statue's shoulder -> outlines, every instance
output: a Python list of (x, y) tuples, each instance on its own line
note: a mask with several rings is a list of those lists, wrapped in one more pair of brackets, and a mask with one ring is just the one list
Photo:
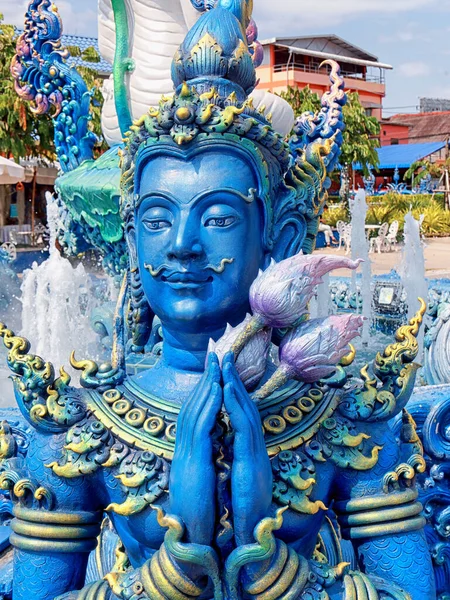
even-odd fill
[(83, 419), (86, 413), (86, 398), (83, 390), (70, 385), (71, 378), (62, 367), (57, 377), (53, 365), (36, 355), (30, 354), (30, 342), (23, 337), (17, 336), (0, 323), (0, 336), (8, 350), (7, 361), (9, 367), (13, 374), (12, 378), (17, 404), (23, 416), (34, 429), (44, 433), (54, 434), (66, 431), (73, 425)]
[(402, 412), (411, 396), (419, 366), (414, 361), (418, 351), (417, 335), (424, 310), (423, 305), (421, 311), (406, 325), (398, 329), (394, 340), (384, 351), (377, 354), (371, 366), (365, 364), (358, 377), (349, 375), (349, 368), (355, 358), (355, 351), (345, 359), (345, 363), (338, 366), (334, 376), (311, 385), (292, 381), (258, 404), (265, 435), (266, 445), (270, 456), (277, 457), (284, 452), (293, 452), (299, 456), (303, 454), (316, 463), (333, 462), (337, 467), (359, 471), (368, 471), (376, 465), (384, 442), (383, 432), (388, 426), (387, 422)]
[(106, 509), (124, 516), (130, 516), (140, 512), (164, 494), (168, 486), (171, 459), (173, 455), (175, 438), (176, 410), (171, 413), (158, 399), (140, 395), (137, 389), (133, 390), (131, 382), (127, 380), (121, 384), (104, 390), (92, 388), (84, 391), (83, 396), (85, 415), (68, 429), (63, 450), (58, 460), (48, 465), (58, 477), (69, 479), (92, 475), (98, 471), (103, 471), (115, 499)]

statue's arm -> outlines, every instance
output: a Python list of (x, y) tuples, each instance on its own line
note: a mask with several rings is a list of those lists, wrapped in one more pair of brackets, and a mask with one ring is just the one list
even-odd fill
[(12, 525), (11, 543), (14, 547), (13, 595), (16, 600), (52, 600), (58, 595), (83, 586), (89, 552), (96, 547), (96, 539), (99, 533), (102, 512), (96, 500), (95, 486), (90, 478), (62, 479), (55, 475), (51, 469), (45, 466), (59, 457), (65, 442), (65, 435), (47, 435), (37, 431), (33, 435), (25, 462), (16, 473), (16, 482), (12, 491), (14, 502), (14, 518)]
[[(13, 593), (15, 600), (49, 600), (64, 592), (83, 585), (88, 554), (95, 547), (102, 513), (92, 475), (75, 469), (76, 473), (67, 478), (50, 467), (63, 460), (69, 429), (84, 420), (87, 412), (83, 391), (70, 387), (70, 378), (63, 368), (57, 378), (53, 365), (30, 352), (30, 343), (24, 338), (17, 336), (0, 322), (0, 337), (8, 350), (7, 363), (12, 372), (17, 404), (23, 416), (33, 429), (26, 455), (12, 439), (2, 448), (7, 448), (6, 455), (2, 452), (1, 488), (9, 491), (14, 504), (11, 543), (14, 547), (14, 574)], [(2, 426), (2, 436), (11, 437), (10, 432)]]
[(379, 577), (398, 586), (408, 592), (413, 600), (435, 600), (436, 594), (432, 561), (424, 531), (425, 519), (422, 514), (422, 506), (418, 500), (415, 476), (425, 468), (420, 441), (415, 432), (414, 427), (405, 411), (401, 440), (396, 440), (387, 423), (373, 424), (367, 432), (371, 434), (370, 442), (382, 447), (379, 453), (377, 464), (371, 470), (355, 471), (343, 470), (337, 474), (335, 490), (337, 500), (334, 505), (343, 537), (352, 541), (359, 563), (366, 574)]

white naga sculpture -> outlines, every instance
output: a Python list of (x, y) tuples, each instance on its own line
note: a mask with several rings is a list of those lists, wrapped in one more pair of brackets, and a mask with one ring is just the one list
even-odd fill
[[(171, 63), (174, 55), (192, 25), (201, 13), (194, 8), (190, 0), (123, 0), (127, 10), (129, 54), (134, 66), (126, 78), (131, 111), (133, 119), (137, 119), (147, 112), (149, 106), (157, 105), (162, 94), (169, 95), (173, 93), (173, 86), (170, 74)], [(273, 127), (285, 136), (290, 132), (294, 123), (294, 113), (289, 104), (276, 95), (257, 89), (252, 95), (256, 107), (264, 105), (268, 113), (273, 113)], [(112, 0), (99, 0), (98, 8), (99, 18), (99, 45), (102, 56), (113, 65), (116, 49), (116, 37), (113, 4)], [(103, 133), (109, 145), (119, 144), (122, 140), (114, 102), (113, 75), (104, 84), (105, 101), (102, 118)]]

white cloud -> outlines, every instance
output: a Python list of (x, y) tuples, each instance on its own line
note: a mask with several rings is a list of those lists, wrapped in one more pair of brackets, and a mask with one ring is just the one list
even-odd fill
[(28, 0), (22, 0), (19, 2), (4, 2), (0, 3), (0, 11), (4, 17), (4, 22), (8, 24), (13, 25), (20, 27), (23, 27), (24, 23), (24, 17), (28, 4)]
[[(293, 27), (304, 29), (308, 27), (317, 27), (321, 29), (339, 24), (346, 20), (357, 18), (374, 13), (378, 15), (407, 12), (435, 5), (441, 8), (450, 6), (450, 0), (396, 0), (339, 0), (323, 0), (313, 3), (302, 0), (284, 0), (282, 7), (277, 11), (272, 0), (255, 0), (255, 7), (254, 11), (257, 22), (266, 28), (272, 27), (279, 36), (283, 32), (282, 27), (286, 28), (288, 24), (291, 32)], [(291, 20), (297, 18), (297, 22)]]
[[(57, 0), (56, 4), (63, 23), (63, 32), (78, 35), (97, 36), (97, 23), (98, 19), (96, 7), (96, 3), (91, 0), (86, 0), (77, 4), (77, 9), (73, 0)], [(23, 28), (24, 24), (24, 16), (30, 0), (20, 0), (20, 2), (14, 2), (10, 0), (0, 0), (0, 11), (4, 16), (4, 22), (18, 27)]]
[(412, 78), (425, 76), (429, 74), (431, 70), (428, 64), (422, 61), (413, 61), (401, 64), (397, 67), (396, 71), (401, 75), (408, 78)]

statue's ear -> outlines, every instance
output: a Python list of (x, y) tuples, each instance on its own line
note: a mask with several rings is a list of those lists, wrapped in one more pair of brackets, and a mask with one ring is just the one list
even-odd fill
[(129, 277), (130, 311), (128, 321), (130, 339), (128, 343), (128, 349), (134, 353), (143, 353), (151, 333), (154, 314), (145, 296), (138, 265), (136, 238), (136, 234), (134, 226), (134, 221), (131, 219), (126, 225), (126, 236), (129, 252), (129, 264), (130, 262)]
[(131, 270), (136, 269), (138, 265), (137, 261), (136, 238), (135, 230), (134, 226), (134, 222), (132, 220), (126, 224), (126, 235), (125, 235), (127, 243), (129, 254), (129, 258), (130, 266)]
[(303, 248), (304, 243), (307, 233), (307, 226), (305, 218), (297, 212), (293, 210), (283, 216), (282, 221), (275, 225), (273, 238), (274, 244), (271, 256), (278, 262), (299, 253)]

